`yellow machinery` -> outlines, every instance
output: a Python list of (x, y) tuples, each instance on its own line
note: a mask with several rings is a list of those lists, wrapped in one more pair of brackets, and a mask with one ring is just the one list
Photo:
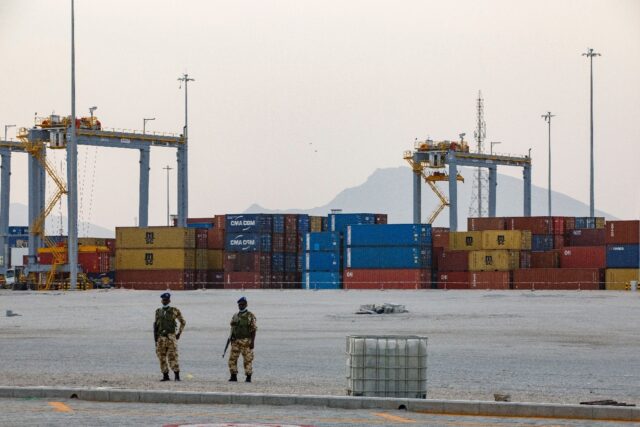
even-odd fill
[[(451, 204), (445, 194), (439, 189), (436, 183), (442, 181), (449, 182), (449, 175), (445, 168), (445, 161), (448, 150), (469, 153), (469, 145), (461, 138), (460, 142), (454, 141), (443, 141), (435, 142), (428, 139), (424, 141), (416, 141), (414, 147), (416, 151), (428, 153), (428, 160), (421, 162), (413, 161), (413, 151), (405, 151), (403, 157), (410, 165), (414, 172), (419, 173), (434, 192), (439, 200), (439, 204), (430, 215), (427, 223), (432, 224), (443, 209)], [(464, 182), (464, 178), (458, 173), (455, 180)]]

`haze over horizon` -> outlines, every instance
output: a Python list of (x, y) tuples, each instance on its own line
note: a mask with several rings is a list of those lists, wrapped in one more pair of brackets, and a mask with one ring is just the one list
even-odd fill
[[(532, 148), (534, 186), (547, 187), (547, 126), (540, 115), (552, 111), (552, 190), (589, 203), (589, 63), (581, 54), (591, 47), (603, 55), (594, 60), (595, 208), (622, 219), (640, 218), (638, 183), (640, 95), (640, 1), (572, 1), (408, 1), (396, 4), (374, 1), (174, 1), (110, 1), (107, 6), (86, 0), (76, 0), (77, 115), (86, 115), (92, 105), (105, 128), (141, 129), (143, 117), (157, 119), (146, 124), (149, 131), (181, 132), (184, 115), (184, 94), (176, 80), (184, 71), (197, 80), (189, 86), (190, 217), (207, 212), (241, 212), (255, 202), (262, 206), (303, 209), (325, 204), (343, 189), (363, 184), (375, 170), (404, 165), (402, 151), (412, 149), (414, 138), (455, 139), (464, 131), (471, 142), (476, 120), (475, 103), (479, 89), (484, 94), (488, 141), (501, 141), (494, 151), (524, 155)], [(0, 125), (32, 126), (34, 115), (70, 114), (70, 15), (68, 2), (6, 0), (0, 3), (0, 49), (3, 53), (0, 114)], [(80, 220), (109, 227), (134, 225), (138, 212), (138, 154), (133, 150), (80, 147), (78, 168)], [(162, 226), (166, 221), (166, 164), (175, 167), (174, 150), (152, 149), (149, 224)], [(27, 203), (27, 169), (25, 155), (13, 155), (11, 203)], [(64, 172), (64, 153), (50, 151), (49, 161)], [(175, 210), (175, 169), (170, 176), (172, 214)], [(520, 178), (520, 170), (504, 168), (499, 172)], [(546, 199), (532, 201), (546, 206)]]

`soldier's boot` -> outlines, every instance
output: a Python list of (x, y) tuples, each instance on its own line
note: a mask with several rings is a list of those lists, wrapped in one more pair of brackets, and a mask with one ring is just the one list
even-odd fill
[(169, 373), (168, 372), (164, 372), (163, 375), (163, 379), (162, 377), (161, 381), (170, 381)]
[(246, 377), (245, 382), (251, 383), (249, 382), (251, 382), (252, 374), (247, 374)]
[(232, 382), (237, 382), (237, 374), (235, 373), (231, 373), (230, 379), (227, 381)]
[(174, 371), (175, 381), (181, 381), (180, 378), (180, 372), (178, 371)]

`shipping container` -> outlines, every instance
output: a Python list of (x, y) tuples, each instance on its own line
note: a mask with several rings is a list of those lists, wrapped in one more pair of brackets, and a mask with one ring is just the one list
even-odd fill
[(199, 229), (211, 229), (213, 228), (213, 224), (209, 223), (188, 223), (187, 226), (187, 228)]
[(567, 247), (560, 250), (560, 264), (561, 268), (599, 268), (604, 269), (606, 266), (606, 252), (604, 246)]
[(225, 229), (218, 229), (214, 228), (207, 231), (207, 249), (224, 249), (225, 243)]
[(195, 274), (193, 270), (183, 271), (185, 270), (117, 270), (115, 274), (115, 286), (130, 289), (163, 291), (168, 290), (188, 290), (193, 288), (193, 283), (195, 279)]
[(539, 235), (553, 234), (553, 221), (552, 217), (544, 216), (546, 217), (505, 217), (505, 228), (508, 230), (524, 230), (529, 231), (533, 234), (541, 234)]
[(340, 251), (341, 247), (340, 242), (340, 234), (336, 232), (314, 232), (310, 233), (306, 233), (305, 238), (304, 249), (307, 251)]
[(432, 229), (432, 245), (434, 249), (438, 247), (443, 248), (449, 250), (449, 234), (450, 232), (448, 228), (437, 227)]
[(273, 233), (279, 233), (284, 234), (285, 232), (285, 216), (282, 214), (274, 214), (272, 217), (272, 229)]
[(640, 283), (640, 269), (615, 269), (607, 268), (605, 274), (605, 288), (608, 290), (630, 290), (630, 281), (635, 281)]
[(223, 256), (224, 260), (224, 272), (261, 272), (264, 274), (269, 274), (271, 269), (271, 253), (237, 252), (225, 252)]
[(206, 276), (205, 289), (222, 289), (224, 286), (224, 271), (218, 270), (206, 270)]
[(554, 243), (555, 235), (532, 235), (531, 244), (531, 250), (534, 252), (541, 252), (550, 251), (554, 249)]
[(565, 238), (563, 235), (554, 235), (554, 244), (553, 248), (557, 250), (559, 249), (563, 249), (566, 245)]
[(196, 224), (207, 224), (211, 226), (212, 227), (205, 227), (207, 228), (211, 228), (214, 226), (215, 222), (215, 218), (213, 217), (201, 217), (197, 218), (187, 218), (187, 225)]
[(272, 274), (277, 273), (284, 273), (285, 269), (285, 257), (284, 253), (280, 252), (276, 253), (272, 253), (271, 258), (271, 268)]
[(375, 224), (375, 214), (371, 213), (352, 213), (348, 214), (334, 213), (328, 215), (328, 231), (336, 231), (341, 233), (345, 233), (347, 225), (371, 224)]
[(605, 229), (575, 229), (566, 233), (565, 238), (566, 246), (605, 246)]
[(521, 250), (523, 251), (519, 251), (519, 268), (531, 268), (531, 258), (532, 252), (527, 250)]
[(309, 217), (310, 223), (310, 232), (322, 232), (323, 230), (322, 225), (323, 217), (319, 216), (311, 216)]
[[(205, 270), (208, 268), (207, 251), (206, 249), (195, 249), (195, 269), (198, 270)], [(197, 276), (197, 271), (196, 274)]]
[(511, 283), (511, 273), (507, 271), (488, 271), (484, 272), (469, 272), (469, 289), (497, 289), (499, 290), (510, 289)]
[(82, 237), (78, 237), (78, 243), (79, 245), (88, 246), (106, 246), (106, 238), (83, 237)]
[(438, 274), (437, 279), (437, 289), (469, 289), (469, 272), (444, 272)]
[(308, 233), (310, 230), (310, 220), (309, 215), (305, 214), (299, 214), (297, 218), (297, 234), (302, 235)]
[(343, 275), (343, 289), (350, 289), (429, 289), (431, 286), (431, 270), (425, 269), (345, 269)]
[(284, 214), (285, 226), (285, 233), (288, 234), (297, 234), (298, 216), (297, 214), (286, 214), (285, 216)]
[(116, 270), (195, 270), (195, 249), (122, 249), (118, 248), (116, 255)]
[(330, 229), (329, 222), (329, 218), (327, 217), (321, 217), (322, 227), (320, 231), (331, 231)]
[(451, 251), (462, 250), (478, 250), (482, 249), (482, 232), (478, 231), (472, 231), (468, 232), (449, 232), (449, 248)]
[(9, 264), (12, 269), (14, 269), (17, 267), (27, 265), (24, 261), (25, 257), (28, 256), (29, 248), (17, 248), (13, 247), (15, 248), (10, 248), (10, 253)]
[(29, 234), (29, 226), (9, 226), (8, 229), (8, 234), (11, 235), (25, 235)]
[(513, 272), (513, 289), (528, 290), (599, 290), (603, 284), (604, 274), (602, 269), (584, 268), (570, 268), (550, 269), (541, 268), (537, 269), (519, 269)]
[(170, 249), (191, 249), (195, 248), (195, 229), (175, 227), (116, 227), (116, 246), (118, 250), (123, 249), (138, 249), (147, 248)]
[[(106, 273), (112, 270), (111, 261), (111, 257), (105, 247), (99, 247), (106, 249), (102, 250), (83, 250), (78, 252), (78, 264), (84, 273)], [(38, 264), (51, 265), (53, 262), (53, 253), (48, 249), (40, 249), (38, 255)], [(12, 261), (14, 257), (13, 252), (15, 250), (25, 250), (22, 248), (12, 248)], [(64, 254), (64, 263), (68, 262), (67, 254), (65, 249)], [(87, 248), (96, 248), (94, 245)]]
[(10, 235), (6, 237), (6, 244), (7, 244), (9, 248), (25, 248), (29, 246), (29, 236), (27, 235)]
[(347, 226), (344, 240), (345, 246), (431, 246), (431, 224), (387, 224), (385, 225), (351, 225)]
[(111, 256), (115, 256), (116, 246), (116, 239), (114, 238), (107, 238), (109, 239), (105, 239), (105, 243), (108, 249)]
[(467, 218), (467, 230), (470, 231), (501, 230), (505, 230), (505, 218), (499, 217), (481, 217), (477, 218)]
[(208, 249), (206, 252), (206, 261), (207, 265), (206, 269), (213, 270), (223, 270), (224, 261), (223, 254), (224, 254), (223, 250), (219, 249)]
[(489, 250), (530, 250), (531, 248), (532, 235), (530, 231), (522, 230), (511, 230), (497, 231), (487, 230), (482, 232), (482, 249)]
[(304, 271), (340, 271), (341, 267), (340, 256), (339, 252), (307, 252), (305, 255), (305, 260)]
[(554, 251), (538, 252), (532, 252), (531, 255), (530, 268), (560, 268), (560, 255), (558, 251), (552, 250)]
[(636, 244), (627, 244), (625, 245), (606, 245), (606, 264), (607, 268), (640, 268), (640, 245)]
[(303, 285), (304, 289), (312, 290), (331, 289), (340, 289), (342, 281), (340, 272), (322, 272), (315, 271), (311, 272), (303, 273)]
[(298, 258), (298, 254), (296, 253), (285, 253), (284, 256), (285, 265), (284, 266), (284, 272), (287, 273), (293, 273), (297, 272)]
[(225, 272), (224, 287), (226, 289), (259, 289), (268, 286), (270, 282), (269, 275), (265, 275), (257, 272)]
[(225, 228), (227, 233), (246, 233), (257, 234), (272, 233), (272, 218), (270, 215), (262, 214), (233, 214), (231, 215), (225, 215)]
[(225, 229), (226, 227), (226, 215), (215, 215), (214, 220), (214, 228), (217, 229)]
[(629, 221), (606, 221), (605, 242), (607, 244), (636, 244), (640, 243), (640, 220), (633, 220)]
[(431, 269), (431, 247), (427, 246), (417, 247), (405, 246), (403, 247), (348, 247), (345, 252), (345, 268), (362, 269), (373, 269), (377, 268), (386, 269), (409, 269), (413, 268), (424, 269)]
[(225, 234), (225, 251), (232, 252), (267, 252), (271, 251), (271, 234), (259, 234), (241, 233), (239, 234), (231, 232), (227, 230)]
[(483, 250), (479, 251), (469, 251), (469, 271), (507, 271), (514, 270), (519, 268), (519, 251), (501, 250)]
[(284, 239), (284, 252), (288, 252), (293, 253), (298, 251), (298, 240), (299, 238), (297, 234), (285, 234)]
[(565, 226), (566, 222), (565, 217), (552, 217), (552, 234), (555, 235), (564, 235), (566, 231), (569, 231), (574, 228), (572, 226), (569, 230), (565, 230)]
[(388, 224), (388, 215), (386, 214), (374, 214), (374, 223), (377, 224)]
[[(563, 234), (576, 228), (575, 219), (575, 217), (563, 217), (564, 227)], [(557, 234), (561, 234), (559, 233), (554, 233)]]
[(207, 249), (208, 245), (208, 229), (197, 228), (195, 232), (196, 243), (195, 244), (196, 249)]
[(469, 251), (444, 251), (438, 258), (438, 270), (442, 272), (457, 272), (468, 271), (469, 261)]
[(575, 217), (575, 229), (601, 229), (605, 227), (605, 221), (604, 217)]

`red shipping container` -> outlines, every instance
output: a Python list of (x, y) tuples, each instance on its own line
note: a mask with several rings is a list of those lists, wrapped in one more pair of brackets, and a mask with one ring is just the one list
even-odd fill
[(298, 215), (296, 214), (286, 214), (284, 215), (285, 223), (285, 233), (291, 235), (291, 234), (296, 235), (297, 233), (297, 229)]
[(215, 218), (213, 217), (209, 217), (211, 218), (187, 218), (187, 224), (214, 224), (215, 222)]
[[(84, 273), (106, 273), (111, 271), (111, 255), (107, 252), (78, 252), (78, 263), (81, 267)], [(53, 262), (53, 255), (50, 253), (42, 253), (38, 255), (38, 263), (46, 265), (51, 265)], [(65, 252), (65, 262), (68, 260), (67, 255)]]
[(116, 273), (115, 286), (131, 289), (154, 290), (162, 291), (167, 289), (172, 290), (185, 290), (192, 289), (195, 276), (194, 270), (118, 270)]
[(282, 233), (273, 233), (272, 236), (272, 249), (271, 247), (272, 252), (284, 252), (285, 250), (284, 239), (285, 241), (285, 235)]
[(529, 230), (533, 234), (552, 234), (553, 228), (553, 223), (551, 217), (507, 217), (505, 220), (505, 228), (508, 230)]
[(521, 250), (519, 256), (519, 268), (530, 268), (531, 262), (531, 256), (532, 252), (527, 250)]
[(567, 246), (605, 246), (605, 229), (575, 229), (566, 233), (565, 241)]
[(387, 224), (388, 222), (388, 218), (387, 214), (375, 214), (374, 217), (374, 223), (377, 224)]
[(432, 244), (433, 248), (440, 248), (449, 249), (449, 228), (433, 228), (432, 231)]
[(287, 272), (285, 273), (272, 273), (270, 283), (263, 285), (263, 288), (276, 289), (301, 289), (301, 276), (294, 272)]
[(207, 270), (200, 269), (194, 271), (194, 281), (193, 288), (196, 289), (205, 289), (206, 287), (207, 274)]
[(575, 229), (575, 217), (563, 217), (564, 219), (564, 233), (565, 233), (574, 229)]
[(501, 230), (505, 230), (505, 218), (501, 217), (481, 217), (479, 218), (468, 218), (467, 223), (467, 230), (470, 231)]
[(600, 269), (542, 269), (522, 269), (513, 271), (513, 289), (536, 290), (597, 290), (601, 289), (604, 277), (603, 274), (604, 270)]
[(431, 286), (431, 270), (411, 269), (345, 269), (343, 276), (343, 289), (429, 289)]
[(269, 281), (269, 276), (263, 275), (259, 273), (251, 272), (225, 272), (224, 289), (259, 289), (264, 287), (268, 287)]
[(294, 253), (298, 251), (299, 242), (299, 238), (297, 234), (286, 234), (284, 240), (284, 252), (290, 253)]
[(560, 251), (560, 264), (561, 268), (606, 268), (606, 246), (593, 246), (589, 247), (585, 246), (583, 247), (566, 247)]
[(552, 234), (557, 235), (564, 235), (565, 231), (565, 217), (552, 217)]
[(444, 273), (439, 273), (437, 276), (437, 289), (469, 289), (469, 272), (446, 272)]
[(559, 268), (560, 264), (560, 257), (558, 251), (548, 251), (544, 252), (535, 252), (531, 253), (530, 268)]
[(214, 270), (206, 270), (206, 276), (205, 289), (222, 289), (224, 286), (224, 271)]
[(554, 249), (560, 249), (564, 248), (565, 244), (565, 239), (564, 235), (554, 235)]
[(437, 271), (439, 268), (439, 260), (442, 256), (442, 255), (445, 250), (444, 248), (440, 247), (433, 247), (432, 250), (432, 262), (431, 266), (433, 270)]
[(510, 272), (506, 271), (498, 272), (500, 271), (493, 271), (489, 272), (469, 272), (469, 289), (510, 289), (511, 285), (511, 277)]
[(110, 239), (105, 239), (105, 243), (109, 250), (110, 257), (111, 256), (115, 256), (116, 246), (116, 240), (114, 237), (113, 239), (109, 238)]
[(267, 285), (269, 289), (283, 289), (284, 287), (285, 277), (285, 273), (283, 272), (272, 272), (270, 277), (270, 281), (268, 285)]
[(605, 240), (606, 244), (636, 244), (640, 243), (640, 220), (632, 220), (628, 221), (607, 221), (605, 227)]
[(196, 239), (196, 248), (199, 249), (206, 249), (208, 245), (208, 229), (196, 229), (195, 235)]
[(261, 272), (267, 275), (270, 273), (271, 261), (271, 253), (242, 252), (224, 252), (224, 272)]
[(207, 249), (224, 249), (225, 243), (225, 229), (220, 229), (215, 228), (207, 230)]
[(225, 228), (226, 216), (224, 215), (215, 215), (214, 220), (214, 228), (216, 229), (220, 229), (224, 230)]
[(441, 272), (457, 271), (460, 272), (468, 270), (469, 262), (469, 251), (444, 251), (437, 261), (438, 265), (438, 271)]

